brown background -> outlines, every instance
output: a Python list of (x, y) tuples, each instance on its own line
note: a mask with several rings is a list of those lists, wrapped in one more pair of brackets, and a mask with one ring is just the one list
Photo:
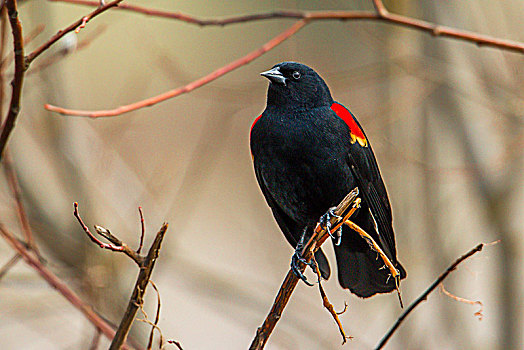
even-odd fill
[[(257, 74), (282, 60), (296, 60), (314, 67), (328, 83), (335, 98), (350, 108), (358, 117), (372, 143), (392, 201), (399, 256), (409, 274), (403, 286), (404, 300), (410, 303), (454, 259), (478, 243), (502, 239), (502, 244), (489, 248), (460, 267), (444, 284), (454, 294), (484, 303), (484, 318), (480, 323), (473, 314), (479, 308), (459, 303), (437, 292), (410, 317), (389, 344), (391, 349), (498, 349), (523, 348), (523, 219), (524, 200), (522, 163), (524, 65), (521, 55), (441, 38), (378, 22), (320, 22), (311, 24), (261, 58), (196, 91), (146, 109), (113, 118), (93, 120), (51, 114), (43, 109), (44, 102), (79, 109), (106, 109), (133, 102), (188, 83), (253, 50), (292, 24), (292, 20), (272, 20), (219, 27), (202, 27), (120, 11), (109, 11), (89, 23), (78, 35), (80, 41), (106, 28), (90, 45), (27, 77), (24, 87), (22, 111), (9, 143), (37, 241), (52, 269), (109, 321), (118, 322), (138, 271), (127, 257), (101, 250), (89, 242), (72, 216), (73, 202), (78, 201), (86, 223), (104, 225), (130, 244), (138, 241), (139, 226), (137, 206), (144, 207), (149, 241), (164, 220), (171, 224), (153, 278), (162, 293), (161, 329), (166, 337), (179, 340), (185, 349), (246, 349), (263, 320), (288, 268), (292, 251), (278, 229), (256, 183), (250, 158), (248, 136), (252, 121), (264, 109), (267, 81)], [(9, 349), (66, 349), (87, 348), (95, 331), (91, 325), (28, 267), (21, 263), (0, 281), (0, 346)], [(524, 40), (522, 0), (474, 1), (386, 1), (389, 10), (442, 24), (515, 40)], [(329, 314), (323, 309), (317, 289), (300, 284), (268, 344), (268, 349), (340, 349), (340, 336)], [(347, 301), (350, 308), (341, 318), (346, 331), (356, 338), (345, 348), (369, 349), (378, 341), (401, 311), (395, 295), (379, 296), (365, 301), (352, 296), (333, 279), (324, 285), (337, 310)], [(372, 9), (369, 1), (177, 1), (131, 2), (206, 17), (217, 17), (278, 9)], [(29, 50), (91, 10), (85, 7), (34, 0), (21, 3), (20, 14), (26, 34), (43, 22), (46, 30), (29, 45)], [(0, 178), (0, 220), (15, 232), (19, 232), (14, 204), (3, 174)], [(148, 327), (138, 322), (132, 336), (145, 342)], [(0, 265), (13, 255), (5, 243), (0, 241)], [(61, 49), (59, 44), (32, 64), (36, 67)], [(146, 311), (154, 316), (155, 296), (148, 292)], [(13, 67), (3, 73), (8, 81)], [(329, 258), (334, 262), (332, 248), (327, 249)]]

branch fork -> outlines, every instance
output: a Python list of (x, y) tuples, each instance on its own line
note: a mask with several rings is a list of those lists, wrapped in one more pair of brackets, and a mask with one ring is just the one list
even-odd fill
[[(98, 235), (111, 243), (105, 243), (92, 233), (82, 219), (78, 210), (78, 203), (74, 202), (74, 215), (89, 239), (100, 247), (109, 250), (123, 253), (133, 260), (139, 266), (140, 271), (132, 294), (125, 312), (109, 349), (112, 350), (120, 349), (124, 343), (138, 311), (141, 309), (144, 303), (143, 297), (146, 291), (147, 286), (151, 283), (150, 278), (160, 251), (162, 241), (168, 228), (168, 224), (164, 223), (158, 232), (146, 255), (141, 255), (140, 252), (143, 246), (143, 242), (145, 233), (145, 227), (142, 209), (139, 208), (141, 227), (141, 235), (139, 247), (136, 251), (132, 249), (126, 244), (114, 235), (106, 228), (95, 225), (95, 230)], [(153, 329), (159, 327), (154, 324)]]

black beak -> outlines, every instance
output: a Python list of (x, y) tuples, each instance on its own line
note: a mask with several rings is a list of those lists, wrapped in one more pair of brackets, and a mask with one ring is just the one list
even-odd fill
[(269, 79), (271, 83), (276, 83), (286, 85), (286, 78), (283, 76), (278, 67), (276, 67), (261, 73), (259, 73), (263, 76)]

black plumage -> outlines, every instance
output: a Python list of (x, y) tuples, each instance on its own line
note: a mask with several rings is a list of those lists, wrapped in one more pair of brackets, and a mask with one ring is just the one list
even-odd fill
[[(346, 108), (334, 101), (327, 85), (313, 69), (295, 62), (284, 62), (261, 74), (270, 80), (266, 109), (252, 126), (250, 140), (256, 178), (279, 226), (290, 244), (295, 247), (303, 232), (309, 237), (320, 217), (337, 204), (355, 187), (359, 188), (362, 205), (352, 220), (372, 236), (400, 272), (402, 279), (407, 274), (397, 259), (390, 203), (372, 148), (357, 120)], [(361, 297), (369, 297), (377, 293), (385, 293), (395, 290), (395, 280), (389, 277), (389, 270), (382, 268), (384, 264), (357, 233), (343, 226), (341, 245), (334, 246), (338, 269), (338, 276), (341, 286)], [(330, 274), (329, 263), (320, 249), (315, 255), (323, 276), (326, 280)]]

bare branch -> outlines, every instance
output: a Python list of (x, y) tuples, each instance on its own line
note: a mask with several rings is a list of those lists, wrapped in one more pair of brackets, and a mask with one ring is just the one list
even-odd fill
[(136, 254), (140, 254), (143, 247), (144, 238), (145, 234), (145, 224), (144, 217), (142, 209), (143, 208), (139, 206), (138, 208), (140, 217), (141, 227), (141, 234), (140, 239), (139, 246), (136, 252), (138, 253)]
[[(265, 13), (235, 16), (219, 19), (204, 19), (179, 12), (174, 12), (152, 9), (140, 6), (129, 4), (121, 4), (116, 8), (120, 10), (124, 10), (151, 16), (173, 19), (201, 26), (219, 26), (263, 20), (283, 18), (294, 19), (305, 19), (309, 21), (326, 20), (370, 20), (374, 21), (379, 20), (392, 24), (406, 26), (410, 28), (427, 32), (434, 36), (442, 36), (472, 42), (478, 45), (483, 45), (516, 52), (520, 53), (524, 53), (524, 43), (489, 36), (445, 26), (441, 26), (433, 23), (420, 20), (405, 16), (393, 14), (388, 11), (381, 0), (371, 0), (377, 12), (365, 11), (276, 11)], [(57, 2), (64, 2), (96, 7), (100, 6), (98, 1), (80, 0), (50, 0)]]
[[(115, 0), (110, 2), (105, 5), (98, 8), (87, 15), (79, 19), (67, 27), (59, 31), (46, 42), (29, 54), (26, 58), (26, 63), (28, 67), (35, 58), (36, 58), (48, 49), (65, 35), (70, 32), (74, 31), (80, 26), (84, 25), (92, 19), (111, 8), (116, 6), (124, 0)], [(97, 5), (100, 5), (99, 1)]]
[(479, 322), (483, 319), (483, 303), (480, 301), (474, 301), (457, 296), (453, 294), (446, 290), (442, 282), (439, 285), (441, 291), (447, 296), (456, 301), (467, 304), (472, 305), (477, 305), (481, 308), (476, 312), (475, 311), (474, 316), (478, 317)]
[[(426, 32), (434, 36), (441, 36), (475, 43), (480, 46), (489, 46), (520, 53), (524, 53), (524, 43), (502, 39), (449, 27), (439, 25), (405, 16), (388, 13), (381, 0), (372, 0), (377, 12), (355, 11), (321, 11), (315, 12), (287, 11), (280, 11), (268, 13), (232, 17), (219, 20), (203, 20), (189, 15), (149, 9), (133, 5), (124, 4), (117, 8), (151, 15), (165, 17), (203, 26), (208, 25), (222, 25), (274, 18), (294, 18), (301, 19), (285, 32), (255, 51), (183, 87), (175, 89), (147, 99), (130, 104), (107, 110), (74, 110), (48, 104), (44, 106), (47, 110), (65, 115), (88, 117), (92, 118), (116, 116), (155, 104), (191, 91), (208, 83), (235, 69), (252, 61), (293, 35), (301, 28), (312, 21), (323, 20), (378, 20), (392, 24), (399, 25)], [(98, 2), (94, 1), (72, 0), (54, 0), (66, 2), (94, 6), (98, 6)]]
[(12, 194), (15, 200), (17, 208), (17, 211), (24, 235), (27, 244), (29, 248), (35, 252), (40, 259), (41, 259), (39, 251), (34, 241), (33, 235), (25, 209), (22, 202), (22, 196), (20, 187), (18, 181), (16, 172), (13, 166), (11, 157), (8, 149), (6, 149), (4, 156), (4, 168), (7, 180), (11, 189)]
[(2, 127), (0, 138), (0, 162), (2, 159), (2, 155), (7, 143), (9, 137), (15, 125), (16, 120), (20, 110), (20, 106), (21, 96), (25, 67), (24, 47), (21, 23), (18, 16), (17, 0), (6, 0), (5, 5), (7, 9), (9, 20), (12, 30), (15, 60), (15, 72), (11, 83), (12, 87), (12, 94), (8, 112)]
[(21, 242), (17, 240), (13, 234), (9, 232), (0, 224), (0, 233), (10, 246), (21, 255), (25, 262), (37, 271), (42, 278), (52, 287), (60, 293), (94, 325), (109, 339), (113, 339), (115, 332), (112, 327), (91, 308), (88, 304), (84, 303), (78, 295), (74, 292), (63, 282), (28, 251), (26, 247)]
[(317, 263), (316, 263), (314, 255), (312, 255), (312, 260), (315, 261), (315, 268), (318, 279), (319, 292), (320, 292), (323, 302), (324, 306), (332, 316), (336, 323), (338, 327), (340, 333), (342, 337), (342, 345), (346, 344), (347, 339), (352, 339), (352, 336), (346, 336), (344, 329), (338, 316), (344, 313), (347, 309), (347, 304), (345, 303), (344, 310), (338, 313), (335, 311), (333, 306), (330, 302), (322, 286), (322, 280), (320, 270)]
[[(298, 278), (290, 268), (285, 278), (276, 297), (272, 307), (263, 324), (257, 330), (256, 335), (250, 346), (249, 350), (263, 349), (291, 296), (298, 282)], [(331, 231), (334, 232), (353, 214), (356, 209), (355, 202), (357, 202), (358, 189), (356, 188), (348, 194), (336, 208), (331, 219)], [(307, 243), (303, 251), (302, 256), (309, 263), (315, 250), (319, 248), (324, 241), (329, 237), (329, 233), (324, 229), (322, 225), (318, 224), (317, 225), (311, 239)], [(300, 267), (303, 272), (305, 267), (304, 263), (300, 263)]]
[(421, 295), (407, 307), (407, 308), (399, 317), (394, 324), (386, 334), (381, 340), (375, 348), (377, 350), (383, 348), (387, 342), (396, 331), (401, 324), (405, 319), (421, 302), (426, 301), (428, 296), (433, 290), (437, 288), (442, 281), (447, 278), (450, 273), (455, 270), (458, 265), (473, 255), (481, 251), (485, 245), (489, 244), (481, 243), (462, 256), (460, 257), (443, 272)]
[(144, 263), (144, 257), (141, 256), (134, 251), (129, 246), (113, 235), (112, 235), (110, 231), (104, 228), (99, 226), (95, 226), (97, 233), (111, 242), (112, 243), (105, 243), (100, 240), (94, 235), (90, 232), (89, 228), (85, 225), (79, 213), (78, 208), (78, 204), (76, 201), (74, 204), (74, 216), (75, 216), (85, 232), (91, 240), (101, 248), (123, 253), (130, 257), (140, 267), (142, 267)]
[(188, 93), (244, 65), (245, 65), (269, 51), (297, 32), (307, 23), (304, 19), (297, 22), (285, 31), (269, 41), (261, 47), (245, 56), (222, 67), (205, 76), (182, 87), (169, 91), (157, 96), (133, 103), (133, 104), (121, 106), (115, 109), (109, 110), (92, 111), (82, 110), (74, 110), (66, 109), (48, 104), (44, 105), (47, 110), (67, 115), (81, 116), (93, 118), (106, 117), (114, 116), (126, 113), (142, 108), (150, 106), (185, 93)]
[(164, 237), (168, 227), (167, 223), (164, 223), (158, 232), (152, 244), (141, 268), (131, 297), (118, 329), (109, 349), (111, 350), (115, 350), (119, 349), (126, 339), (137, 312), (143, 303), (143, 298), (153, 270), (156, 261), (158, 257), (162, 241)]
[(20, 254), (16, 253), (15, 255), (0, 268), (0, 281), (7, 273), (13, 267), (14, 267), (19, 260), (22, 256)]

